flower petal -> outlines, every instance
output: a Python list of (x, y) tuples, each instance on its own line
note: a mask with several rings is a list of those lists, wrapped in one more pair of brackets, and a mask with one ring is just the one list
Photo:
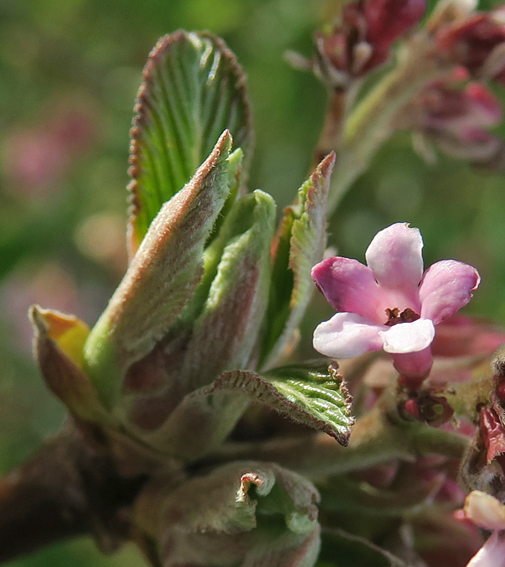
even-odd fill
[(350, 358), (358, 356), (366, 352), (382, 349), (382, 341), (379, 335), (379, 331), (386, 327), (376, 324), (371, 320), (353, 313), (338, 313), (329, 320), (318, 325), (314, 332), (313, 345), (318, 352), (327, 356), (338, 358)]
[(465, 500), (464, 508), (465, 516), (478, 526), (487, 530), (505, 530), (505, 506), (497, 499), (491, 495), (478, 490), (474, 490), (468, 494)]
[(385, 352), (394, 353), (408, 353), (421, 351), (429, 346), (433, 341), (435, 334), (435, 329), (431, 320), (422, 318), (413, 322), (396, 324), (385, 331), (381, 329), (379, 334), (383, 342), (383, 347)]
[(480, 282), (480, 277), (476, 269), (467, 264), (453, 260), (443, 260), (432, 265), (425, 273), (420, 288), (419, 295), (422, 306), (421, 313), (422, 318), (431, 319), (435, 325), (439, 323), (467, 304), (472, 297), (472, 291), (476, 290)]
[(465, 567), (505, 567), (505, 533), (501, 532), (494, 532), (488, 539), (483, 546)]
[(423, 272), (423, 260), (422, 256), (423, 240), (418, 228), (409, 228), (408, 223), (397, 223), (379, 232), (373, 239), (365, 254), (367, 263), (372, 270), (376, 279), (380, 285), (390, 289), (404, 288), (404, 292), (416, 288), (421, 280)]
[(376, 281), (372, 270), (356, 260), (342, 257), (333, 257), (318, 263), (312, 270), (312, 276), (318, 288), (324, 295), (330, 305), (340, 312), (348, 312), (374, 319), (378, 310), (378, 306), (381, 302), (386, 304), (385, 300), (381, 301), (382, 297), (381, 290)]

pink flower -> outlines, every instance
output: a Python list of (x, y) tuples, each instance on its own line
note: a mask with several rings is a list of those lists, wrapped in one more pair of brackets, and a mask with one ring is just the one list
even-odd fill
[(479, 491), (473, 491), (466, 497), (464, 510), (466, 517), (471, 520), (478, 526), (486, 530), (492, 531), (491, 535), (477, 553), (470, 561), (466, 567), (505, 567), (505, 506), (492, 496), (486, 493)]
[(319, 263), (312, 269), (312, 276), (317, 286), (338, 313), (317, 327), (314, 334), (314, 348), (325, 355), (337, 358), (351, 358), (367, 352), (381, 349), (392, 354), (395, 366), (411, 389), (417, 388), (428, 374), (432, 364), (431, 344), (435, 335), (435, 326), (469, 302), (480, 281), (479, 273), (472, 266), (453, 260), (446, 260), (435, 263), (423, 275), (422, 238), (418, 229), (409, 227), (408, 223), (397, 223), (379, 232), (372, 241), (366, 252), (367, 267), (355, 260), (341, 257), (330, 258)]

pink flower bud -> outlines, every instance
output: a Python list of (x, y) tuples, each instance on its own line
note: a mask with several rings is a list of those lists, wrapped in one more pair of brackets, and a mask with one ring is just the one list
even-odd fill
[(316, 73), (333, 87), (344, 88), (350, 78), (362, 76), (385, 62), (390, 56), (391, 44), (415, 25), (423, 17), (426, 7), (426, 0), (360, 0), (345, 5), (342, 11), (342, 23), (334, 28), (330, 34), (316, 34), (316, 45), (319, 57), (315, 65)]
[(503, 51), (503, 45), (505, 41), (505, 25), (502, 8), (488, 13), (476, 13), (465, 19), (442, 27), (439, 31), (436, 39), (438, 49), (456, 64), (465, 66), (474, 76), (481, 77), (484, 73), (485, 77), (494, 78), (500, 82), (505, 82), (505, 59)]
[(364, 4), (364, 11), (368, 27), (367, 39), (375, 45), (385, 45), (390, 46), (392, 42), (408, 31), (422, 19), (426, 10), (426, 4), (425, 0), (370, 0)]
[(455, 314), (441, 323), (437, 328), (437, 333), (432, 346), (433, 356), (454, 357), (482, 354), (492, 354), (501, 344), (505, 343), (505, 331), (496, 327), (486, 320), (471, 317), (459, 314)]
[(501, 102), (486, 87), (478, 83), (471, 83), (462, 90), (452, 76), (449, 80), (438, 80), (429, 84), (406, 110), (400, 119), (402, 127), (416, 130), (436, 142), (443, 151), (449, 155), (474, 162), (484, 163), (492, 161), (500, 151), (503, 145), (500, 139), (490, 133), (485, 129), (499, 124), (502, 118)]

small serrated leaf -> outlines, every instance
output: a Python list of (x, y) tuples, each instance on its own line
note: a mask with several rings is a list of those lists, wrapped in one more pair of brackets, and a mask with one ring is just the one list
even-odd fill
[(131, 205), (129, 228), (129, 248), (131, 258), (163, 203), (171, 198), (189, 181), (195, 170), (209, 153), (222, 131), (228, 129), (233, 135), (237, 147), (242, 147), (246, 157), (245, 170), (251, 158), (252, 134), (251, 114), (245, 81), (245, 75), (234, 55), (222, 40), (207, 32), (191, 33), (179, 31), (161, 38), (151, 53), (144, 70), (144, 80), (138, 93), (131, 135), (130, 170)]
[[(332, 362), (329, 366), (326, 362), (317, 361), (309, 363), (277, 368), (261, 376), (252, 371), (236, 370), (225, 372), (210, 386), (206, 386), (186, 396), (160, 428), (152, 433), (129, 427), (133, 435), (141, 438), (145, 444), (185, 461), (193, 461), (214, 450), (228, 435), (251, 401), (260, 403), (295, 421), (324, 432), (336, 439), (342, 445), (347, 445), (354, 421), (351, 412), (351, 399), (344, 380)], [(191, 426), (198, 422), (198, 429)]]
[(296, 204), (286, 208), (275, 241), (273, 256), (273, 271), (269, 302), (264, 333), (262, 341), (260, 368), (270, 368), (280, 362), (289, 346), (305, 312), (313, 292), (314, 287), (311, 277), (311, 269), (322, 257), (326, 243), (326, 207), (331, 173), (335, 162), (335, 156), (333, 152), (323, 160), (299, 191)]
[[(342, 445), (347, 445), (354, 420), (351, 414), (351, 399), (344, 380), (332, 362), (328, 367), (327, 362), (316, 361), (308, 363), (277, 368), (261, 376), (255, 372), (243, 370), (224, 372), (210, 387), (206, 386), (187, 395), (160, 428), (151, 432), (128, 426), (133, 435), (141, 438), (144, 443), (158, 450), (187, 461), (194, 461), (215, 449), (227, 436), (250, 403), (256, 401), (295, 421), (325, 432), (334, 438)], [(198, 430), (192, 427), (194, 422), (199, 424)]]
[(203, 388), (191, 395), (196, 396), (208, 396), (224, 391), (231, 390), (247, 394), (251, 400), (257, 401), (295, 421), (325, 432), (336, 439), (342, 445), (347, 446), (354, 419), (351, 414), (352, 401), (343, 378), (333, 364), (317, 361), (313, 363), (293, 365), (277, 368), (261, 375), (251, 371), (237, 370), (223, 373), (210, 388)]
[(203, 251), (212, 229), (229, 193), (227, 158), (231, 147), (231, 137), (229, 132), (224, 132), (210, 155), (197, 171), (191, 181), (164, 205), (150, 226), (149, 230), (128, 270), (98, 322), (90, 333), (84, 349), (86, 367), (104, 403), (113, 404), (122, 388), (122, 382), (126, 369), (149, 352), (169, 326), (173, 324), (193, 295), (203, 273)]

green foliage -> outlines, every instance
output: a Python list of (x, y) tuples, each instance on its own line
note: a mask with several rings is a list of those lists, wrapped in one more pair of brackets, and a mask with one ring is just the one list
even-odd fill
[(111, 299), (107, 308), (91, 332), (84, 349), (86, 367), (104, 403), (110, 407), (120, 393), (124, 374), (128, 367), (151, 351), (168, 327), (174, 323), (192, 296), (203, 274), (202, 257), (205, 243), (229, 193), (227, 170), (227, 159), (231, 145), (231, 136), (225, 131), (208, 158), (197, 171), (191, 182), (162, 207), (148, 231), (122, 282)]
[(252, 132), (250, 111), (245, 86), (245, 77), (234, 56), (220, 39), (208, 33), (190, 33), (179, 31), (161, 39), (151, 53), (144, 71), (144, 80), (138, 94), (133, 124), (130, 163), (132, 202), (130, 221), (130, 253), (133, 255), (163, 203), (176, 194), (191, 177), (195, 170), (210, 152), (217, 139), (225, 129), (229, 129), (235, 140), (235, 145), (242, 148), (249, 161)]
[(204, 389), (194, 394), (210, 396), (226, 389), (246, 394), (251, 400), (259, 402), (293, 420), (318, 430), (322, 430), (336, 439), (343, 445), (347, 445), (354, 420), (351, 414), (351, 399), (345, 383), (335, 367), (324, 362), (318, 361), (310, 363), (294, 365), (277, 368), (261, 375), (253, 372), (240, 370), (223, 373), (210, 388)]
[[(138, 501), (136, 508), (137, 521), (160, 542), (165, 567), (174, 567), (188, 561), (206, 567), (216, 567), (220, 565), (234, 565), (272, 567), (311, 567), (319, 550), (319, 529), (316, 503), (319, 497), (316, 488), (304, 478), (273, 463), (251, 462), (231, 463), (217, 468), (205, 475), (191, 479), (174, 489), (170, 478), (153, 484)], [(162, 520), (153, 523), (152, 516)]]
[(326, 243), (326, 208), (331, 174), (336, 157), (332, 155), (325, 158), (299, 190), (296, 204), (286, 208), (275, 242), (272, 283), (270, 290), (269, 304), (262, 341), (262, 357), (259, 365), (269, 368), (273, 366), (281, 360), (292, 343), (314, 290), (314, 286), (310, 275), (312, 267), (321, 260)]

